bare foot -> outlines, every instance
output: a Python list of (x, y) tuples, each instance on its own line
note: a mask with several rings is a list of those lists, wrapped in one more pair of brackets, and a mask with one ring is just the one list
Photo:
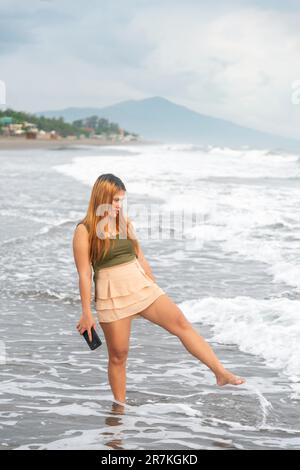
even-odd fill
[(218, 386), (223, 386), (227, 384), (236, 385), (240, 385), (246, 382), (247, 381), (243, 378), (237, 376), (230, 372), (226, 370), (221, 374), (220, 375), (216, 375), (217, 383)]
[(112, 412), (115, 413), (119, 413), (123, 414), (124, 412), (125, 404), (122, 404), (122, 402), (116, 401), (114, 400), (112, 404)]

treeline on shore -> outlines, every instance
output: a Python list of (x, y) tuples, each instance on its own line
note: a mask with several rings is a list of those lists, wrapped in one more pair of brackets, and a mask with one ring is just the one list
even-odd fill
[(17, 111), (9, 108), (5, 110), (0, 110), (0, 131), (6, 127), (10, 121), (13, 124), (23, 124), (24, 128), (35, 126), (38, 131), (52, 132), (54, 131), (62, 137), (72, 136), (82, 136), (89, 137), (94, 134), (99, 135), (106, 135), (108, 136), (117, 134), (138, 136), (137, 135), (120, 128), (118, 124), (111, 122), (107, 119), (96, 116), (91, 116), (80, 120), (76, 120), (71, 123), (66, 123), (62, 117), (56, 118), (50, 118), (43, 116), (39, 116), (21, 111)]

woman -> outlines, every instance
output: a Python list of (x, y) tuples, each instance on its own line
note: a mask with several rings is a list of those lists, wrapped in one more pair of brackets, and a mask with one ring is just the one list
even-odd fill
[(245, 379), (236, 376), (224, 368), (209, 345), (198, 333), (179, 308), (158, 285), (136, 237), (131, 221), (123, 215), (122, 202), (125, 196), (126, 188), (122, 181), (113, 174), (103, 174), (98, 177), (92, 190), (87, 213), (83, 220), (77, 224), (73, 239), (73, 249), (75, 262), (79, 277), (79, 286), (82, 305), (82, 314), (77, 325), (77, 329), (81, 335), (87, 330), (91, 340), (91, 328), (96, 326), (91, 307), (92, 265), (94, 272), (95, 294), (94, 298), (98, 320), (106, 340), (109, 358), (108, 365), (108, 377), (114, 398), (118, 402), (125, 405), (126, 395), (126, 366), (129, 343), (131, 320), (142, 317), (164, 328), (172, 334), (177, 336), (188, 351), (211, 369), (215, 375), (217, 385), (222, 386), (227, 384), (238, 385), (244, 383)]

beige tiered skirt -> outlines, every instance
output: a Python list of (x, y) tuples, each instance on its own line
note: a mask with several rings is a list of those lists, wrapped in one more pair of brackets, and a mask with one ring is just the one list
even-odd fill
[(97, 273), (95, 281), (95, 302), (97, 315), (99, 322), (111, 322), (128, 316), (141, 317), (138, 313), (147, 307), (157, 299), (160, 295), (165, 294), (164, 290), (146, 274), (143, 268), (136, 257), (134, 260), (114, 266), (100, 269)]

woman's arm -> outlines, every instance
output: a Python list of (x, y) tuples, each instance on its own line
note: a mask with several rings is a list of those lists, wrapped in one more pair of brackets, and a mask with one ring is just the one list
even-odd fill
[[(150, 266), (144, 255), (143, 251), (140, 244), (139, 245), (139, 249), (138, 253), (137, 258), (139, 262), (148, 276), (155, 282), (156, 282), (156, 280), (153, 274)], [(125, 216), (126, 220), (129, 224), (129, 231), (130, 235), (137, 239), (137, 236), (134, 227), (130, 218)]]
[(137, 259), (139, 261), (147, 275), (155, 282), (156, 282), (156, 280), (153, 274), (150, 266), (144, 255), (142, 248), (139, 245), (139, 250)]
[(82, 307), (82, 316), (77, 326), (81, 335), (87, 328), (91, 340), (90, 327), (96, 325), (92, 314), (91, 306), (92, 294), (91, 290), (92, 286), (92, 270), (89, 258), (89, 243), (88, 232), (86, 228), (83, 224), (79, 224), (75, 230), (73, 238), (73, 250), (74, 258), (79, 278), (79, 285)]

